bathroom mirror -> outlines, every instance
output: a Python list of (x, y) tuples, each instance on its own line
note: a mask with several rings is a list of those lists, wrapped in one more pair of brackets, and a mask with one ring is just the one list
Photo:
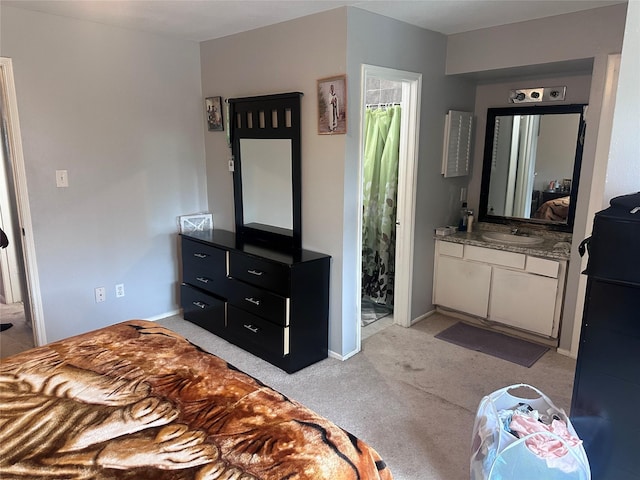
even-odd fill
[(242, 241), (283, 249), (301, 249), (301, 244), (300, 111), (300, 92), (281, 94), (229, 99), (231, 136), (234, 161), (234, 198), (236, 233)]
[(530, 223), (544, 225), (553, 230), (572, 231), (585, 132), (584, 113), (586, 105), (524, 106), (488, 109), (479, 213), (479, 221), (498, 223)]

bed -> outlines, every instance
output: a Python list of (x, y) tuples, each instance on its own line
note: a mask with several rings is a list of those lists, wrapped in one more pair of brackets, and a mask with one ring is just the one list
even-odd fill
[(202, 350), (171, 330), (146, 321), (131, 320), (24, 352), (2, 360), (0, 367), (0, 475), (3, 480), (31, 478), (89, 479), (300, 480), (344, 479), (391, 480), (393, 476), (378, 454), (362, 441), (299, 403), (277, 392), (219, 358)]
[(570, 195), (558, 198), (549, 200), (544, 203), (538, 208), (533, 217), (533, 218), (559, 222), (563, 222), (567, 220), (570, 201)]

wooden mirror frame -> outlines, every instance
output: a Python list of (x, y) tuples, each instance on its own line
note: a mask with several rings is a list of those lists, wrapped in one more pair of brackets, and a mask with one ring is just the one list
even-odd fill
[[(232, 149), (234, 160), (234, 200), (236, 233), (242, 241), (285, 250), (298, 250), (302, 248), (301, 233), (301, 99), (302, 93), (297, 92), (229, 99), (230, 109), (229, 120)], [(239, 141), (244, 138), (259, 139), (291, 139), (291, 184), (292, 206), (292, 229), (275, 226), (257, 223), (246, 224), (244, 218), (242, 170), (242, 160)], [(268, 192), (259, 192), (267, 198)]]

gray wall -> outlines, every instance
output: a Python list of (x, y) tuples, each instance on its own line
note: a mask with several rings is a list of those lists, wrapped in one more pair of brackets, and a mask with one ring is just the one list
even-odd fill
[[(560, 333), (560, 348), (565, 351), (576, 351), (574, 328), (580, 328), (582, 305), (579, 294), (579, 287), (581, 272), (581, 259), (578, 252), (578, 246), (581, 240), (589, 235), (588, 207), (593, 173), (596, 166), (596, 146), (602, 106), (606, 95), (605, 86), (607, 55), (621, 51), (627, 3), (619, 5), (485, 29), (449, 36), (447, 52), (447, 73), (456, 74), (489, 73), (507, 75), (528, 81), (544, 79), (551, 80), (554, 67), (564, 74), (568, 65), (578, 65), (583, 68), (587, 59), (592, 62), (588, 100), (589, 108), (580, 184), (573, 235), (571, 258), (568, 272), (562, 323)], [(470, 186), (470, 197), (479, 198), (479, 179), (475, 172), (480, 166), (474, 161), (474, 173)], [(477, 127), (483, 128), (481, 118)], [(567, 97), (568, 103), (575, 101)]]
[(411, 319), (416, 319), (432, 310), (433, 255), (434, 249), (433, 233), (435, 228), (455, 221), (460, 208), (460, 188), (469, 181), (466, 177), (444, 179), (440, 172), (441, 166), (445, 116), (448, 110), (472, 111), (474, 99), (474, 84), (465, 79), (445, 76), (446, 36), (351, 7), (348, 11), (347, 73), (349, 78), (349, 96), (352, 100), (350, 110), (350, 128), (346, 143), (344, 199), (344, 227), (343, 236), (345, 264), (354, 266), (345, 270), (343, 294), (343, 321), (345, 347), (351, 347), (348, 343), (357, 324), (348, 320), (355, 317), (357, 299), (359, 294), (356, 290), (357, 258), (358, 196), (360, 123), (359, 106), (362, 64), (380, 66), (422, 74), (421, 108), (416, 208), (415, 217)]
[[(600, 54), (619, 53), (624, 33), (623, 29), (626, 11), (626, 3), (578, 12), (472, 31), (448, 36), (446, 74), (456, 74), (545, 64), (590, 58)], [(610, 28), (618, 25), (621, 28)]]
[[(202, 84), (204, 96), (220, 95), (227, 98), (297, 91), (304, 93), (301, 101), (302, 113), (302, 236), (303, 248), (332, 255), (330, 287), (329, 348), (340, 355), (343, 351), (341, 336), (341, 316), (343, 260), (342, 245), (343, 180), (345, 135), (318, 135), (317, 79), (343, 74), (346, 70), (346, 9), (338, 9), (255, 30), (201, 43)], [(234, 230), (234, 220), (232, 176), (226, 164), (230, 154), (224, 134), (220, 132), (206, 132), (207, 175), (209, 206), (215, 217), (217, 227)]]
[[(303, 120), (302, 143), (303, 247), (332, 255), (330, 306), (330, 350), (340, 355), (349, 355), (357, 349), (356, 319), (358, 252), (358, 173), (359, 164), (361, 63), (365, 63), (423, 73), (423, 105), (421, 122), (420, 157), (412, 317), (420, 316), (431, 309), (433, 243), (432, 238), (434, 226), (448, 223), (459, 209), (459, 189), (465, 180), (443, 181), (440, 172), (444, 116), (449, 108), (471, 109), (473, 105), (473, 87), (462, 79), (447, 79), (444, 74), (446, 37), (390, 19), (351, 8), (343, 8), (260, 29), (201, 43), (203, 94), (230, 97), (273, 93), (296, 90), (305, 93), (302, 102)], [(219, 227), (233, 229), (233, 190), (227, 163), (229, 152), (223, 134), (207, 133), (206, 138), (209, 202)], [(316, 81), (321, 78), (347, 73), (348, 97), (348, 131), (346, 135), (317, 135)]]
[[(51, 341), (131, 318), (153, 318), (177, 310), (177, 282), (179, 277), (176, 216), (206, 209), (204, 149), (204, 119), (201, 90), (199, 48), (198, 44), (98, 24), (1, 6), (1, 56), (12, 57), (20, 120), (47, 340)], [(56, 189), (55, 174), (55, 169), (68, 169), (70, 188)], [(95, 304), (94, 287), (106, 286), (107, 302)], [(124, 282), (126, 297), (116, 299), (114, 285)]]

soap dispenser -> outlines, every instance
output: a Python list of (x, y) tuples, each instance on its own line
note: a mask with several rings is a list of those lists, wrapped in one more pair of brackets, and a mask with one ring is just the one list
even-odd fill
[(460, 216), (458, 226), (458, 231), (461, 232), (465, 232), (467, 231), (468, 219), (468, 215), (467, 202), (463, 202), (462, 207), (460, 211)]

